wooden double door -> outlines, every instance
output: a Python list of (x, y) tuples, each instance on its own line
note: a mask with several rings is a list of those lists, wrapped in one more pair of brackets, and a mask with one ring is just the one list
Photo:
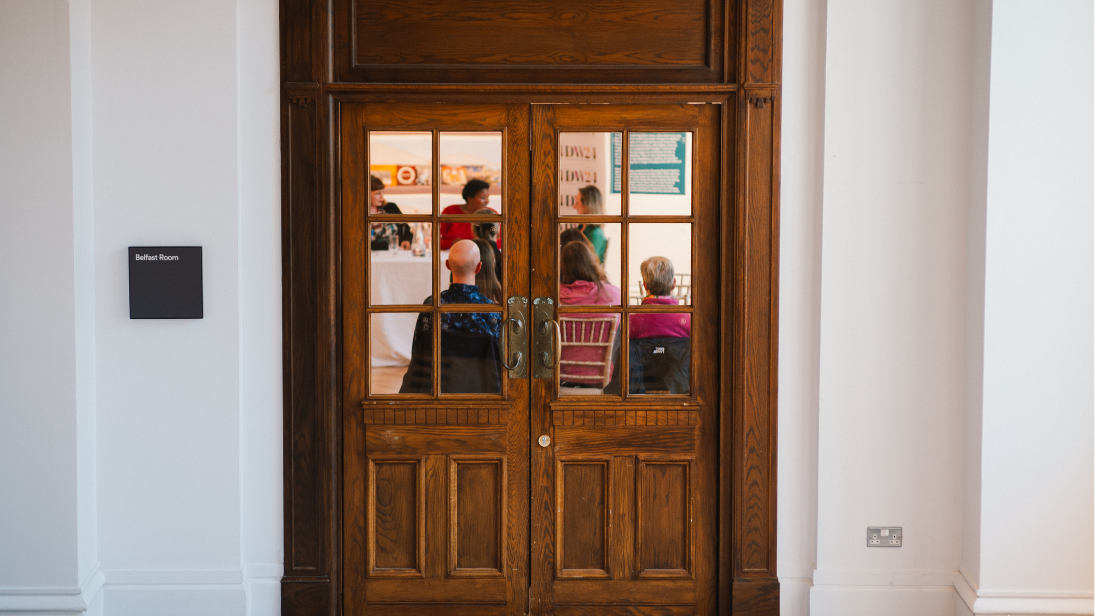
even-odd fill
[[(347, 102), (338, 110), (338, 181), (341, 191), (341, 254), (343, 390), (342, 601), (345, 614), (628, 614), (712, 614), (716, 612), (718, 480), (720, 301), (720, 107), (712, 104), (652, 105), (403, 104)], [(467, 284), (467, 244), (454, 244), (477, 235), (481, 265), (474, 291)]]

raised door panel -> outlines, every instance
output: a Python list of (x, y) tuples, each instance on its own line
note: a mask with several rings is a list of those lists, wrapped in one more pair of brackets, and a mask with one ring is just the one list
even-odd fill
[(505, 510), (504, 505), (507, 485), (504, 458), (461, 457), (449, 457), (449, 546), (448, 569), (450, 577), (505, 577)]
[(369, 522), (369, 575), (373, 577), (421, 577), (424, 558), (424, 459), (416, 460), (373, 458), (369, 460), (369, 502), (367, 515)]
[(611, 483), (608, 459), (575, 458), (569, 459), (557, 458), (556, 483), (557, 514), (556, 557), (556, 577), (563, 578), (596, 579), (609, 577), (609, 525), (612, 508), (610, 501)]
[(726, 51), (722, 23), (731, 10), (720, 1), (688, 0), (668, 4), (657, 0), (611, 0), (595, 3), (572, 0), (541, 2), (439, 0), (428, 4), (411, 0), (336, 0), (337, 71), (341, 82), (531, 83), (719, 83), (725, 81)]

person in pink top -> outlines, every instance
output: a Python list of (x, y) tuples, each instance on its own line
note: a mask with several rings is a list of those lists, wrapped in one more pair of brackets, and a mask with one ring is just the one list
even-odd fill
[[(587, 242), (573, 241), (563, 246), (561, 250), (559, 300), (561, 305), (620, 305), (621, 297), (620, 289), (609, 282), (599, 261)], [(611, 337), (612, 343), (608, 371), (610, 377), (606, 383), (603, 377), (603, 367), (569, 363), (576, 362), (603, 361), (603, 347), (565, 345), (561, 352), (560, 387), (591, 388), (590, 394), (602, 393), (619, 393), (619, 386), (615, 358), (618, 357), (619, 341), (619, 315), (610, 313), (583, 313), (567, 315), (570, 318), (583, 319), (612, 318), (612, 329), (604, 331), (598, 341), (606, 342)], [(568, 332), (563, 338), (574, 336), (573, 332)], [(573, 327), (573, 324), (564, 323), (564, 327)]]
[[(635, 313), (630, 316), (629, 329), (629, 393), (634, 394), (661, 393), (678, 394), (690, 394), (690, 313)], [(643, 305), (678, 305), (679, 301), (671, 296), (675, 283), (673, 263), (665, 257), (655, 256), (643, 261), (640, 268), (644, 286), (649, 294), (641, 300)]]

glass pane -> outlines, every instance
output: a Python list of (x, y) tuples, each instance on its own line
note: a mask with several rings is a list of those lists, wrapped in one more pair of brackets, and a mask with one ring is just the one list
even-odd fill
[(687, 313), (634, 313), (629, 316), (629, 394), (678, 394), (685, 395), (690, 393), (690, 335), (691, 315)]
[(619, 394), (619, 387), (620, 314), (606, 314), (572, 313), (559, 316), (561, 340), (561, 355), (559, 363), (560, 396), (581, 395)]
[[(431, 313), (375, 313), (370, 316), (371, 367), (370, 376), (370, 394), (421, 393), (432, 394), (432, 383), (430, 379), (432, 359), (430, 331)], [(422, 337), (417, 334), (418, 329), (425, 333)], [(412, 371), (412, 358), (416, 360)], [(419, 352), (415, 353), (416, 346)]]
[(559, 299), (561, 305), (621, 305), (620, 285), (621, 266), (620, 246), (621, 223), (612, 223), (575, 225), (571, 223), (560, 224)]
[(691, 215), (692, 134), (688, 132), (660, 132), (656, 133), (630, 133), (629, 144), (629, 215)]
[(477, 312), (473, 313), (443, 313), (439, 316), (441, 321), (440, 376), (442, 393), (470, 393), (501, 394), (502, 352), (500, 341), (502, 314), (493, 312)]
[[(597, 132), (559, 133), (559, 164), (558, 168), (559, 188), (559, 215), (619, 215), (621, 211), (621, 202), (619, 173), (621, 154), (622, 133)], [(615, 179), (610, 175), (615, 172)]]
[(629, 224), (629, 305), (651, 302), (664, 305), (691, 305), (691, 223), (647, 223), (643, 224)]
[(421, 304), (432, 294), (432, 261), (429, 247), (432, 236), (431, 223), (370, 223), (370, 297), (372, 305)]
[(370, 174), (376, 179), (371, 180), (371, 213), (431, 214), (433, 210), (432, 197), (432, 134), (428, 132), (418, 132), (372, 131), (370, 135)]
[[(498, 215), (502, 207), (502, 134), (498, 132), (445, 132), (440, 134), (439, 151), (441, 170), (441, 182), (440, 189), (443, 215)], [(475, 238), (470, 222), (442, 224), (440, 228), (442, 248), (447, 248), (457, 239), (471, 239)]]

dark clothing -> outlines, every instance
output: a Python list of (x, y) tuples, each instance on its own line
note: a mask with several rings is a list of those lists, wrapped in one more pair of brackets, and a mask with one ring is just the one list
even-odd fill
[(673, 394), (690, 394), (690, 339), (678, 337), (659, 337), (655, 338), (632, 339), (629, 343), (629, 389), (631, 394), (643, 394), (656, 391), (668, 391)]
[[(370, 250), (389, 250), (389, 238), (395, 236), (399, 243), (413, 241), (413, 233), (407, 223), (371, 223), (370, 228)], [(387, 214), (401, 214), (399, 207), (394, 203), (387, 203), (380, 209)]]
[[(501, 351), (499, 341), (502, 317), (500, 313), (440, 313), (441, 341), (440, 363), (441, 391), (445, 393), (501, 393)], [(411, 361), (399, 393), (432, 393), (433, 318), (431, 313), (421, 313), (417, 321), (412, 346)], [(489, 304), (494, 303), (481, 294), (476, 285), (454, 283), (440, 294), (440, 304)], [(432, 304), (432, 296), (424, 300), (424, 304)]]

